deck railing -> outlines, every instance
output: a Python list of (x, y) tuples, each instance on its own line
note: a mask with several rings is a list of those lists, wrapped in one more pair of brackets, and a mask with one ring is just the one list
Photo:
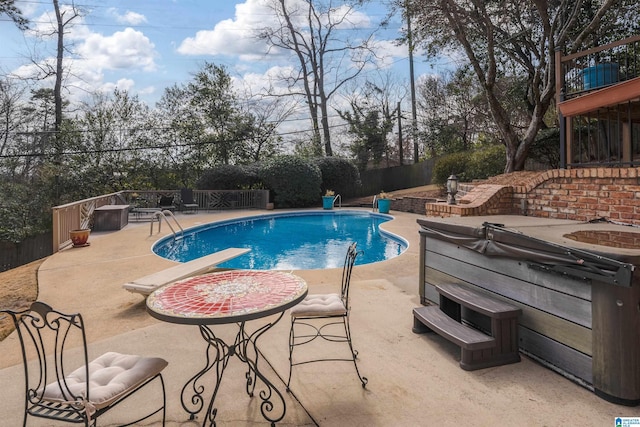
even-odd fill
[[(95, 197), (54, 207), (53, 212), (53, 253), (71, 244), (69, 233), (72, 230), (92, 227), (94, 210), (101, 206), (112, 204), (128, 204), (132, 210), (136, 208), (153, 208), (158, 207), (158, 203), (161, 196), (173, 197), (173, 206), (179, 211), (183, 208), (180, 197), (180, 190), (128, 190)], [(257, 209), (266, 209), (269, 201), (269, 190), (193, 190), (194, 201), (198, 204), (198, 210)]]
[(556, 52), (556, 81), (558, 90), (559, 102), (577, 96), (586, 92), (640, 76), (640, 34), (625, 39), (572, 54), (564, 55), (559, 51)]
[(71, 244), (69, 233), (72, 230), (90, 228), (95, 209), (101, 206), (112, 204), (120, 204), (122, 200), (122, 192), (118, 192), (86, 199), (54, 207), (52, 210), (53, 220), (52, 224), (53, 232), (53, 253)]
[(567, 117), (560, 116), (560, 167), (589, 167), (594, 165), (614, 167), (625, 166), (637, 166), (640, 162), (640, 103), (634, 98), (621, 102), (612, 100), (612, 92), (597, 92), (601, 89), (609, 87), (613, 90), (622, 83), (632, 88), (637, 87), (637, 80), (640, 75), (640, 34), (625, 39), (579, 52), (563, 55), (561, 51), (556, 51), (556, 75), (557, 101), (561, 111), (563, 101), (568, 101), (585, 109), (579, 114), (572, 114)]

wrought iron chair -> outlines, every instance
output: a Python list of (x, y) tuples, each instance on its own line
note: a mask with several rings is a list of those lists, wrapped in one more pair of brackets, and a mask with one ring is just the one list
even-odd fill
[[(28, 416), (38, 417), (80, 424), (96, 426), (97, 418), (157, 378), (162, 385), (162, 406), (134, 421), (124, 425), (133, 425), (162, 411), (162, 426), (166, 417), (166, 398), (164, 381), (161, 372), (167, 365), (165, 359), (107, 352), (89, 363), (84, 323), (81, 314), (64, 314), (54, 310), (47, 304), (37, 301), (24, 311), (0, 310), (11, 316), (21, 343), (26, 385), (23, 426), (26, 426)], [(82, 356), (84, 365), (72, 371), (71, 362)], [(78, 345), (83, 346), (81, 355), (72, 348)]]
[[(341, 290), (340, 294), (335, 293), (327, 294), (310, 294), (300, 303), (290, 310), (291, 320), (291, 326), (289, 340), (289, 377), (287, 383), (287, 391), (289, 388), (294, 366), (321, 361), (342, 361), (353, 362), (358, 376), (364, 389), (369, 379), (360, 374), (356, 360), (359, 353), (353, 348), (349, 320), (350, 309), (349, 300), (349, 289), (352, 270), (358, 253), (355, 242), (348, 247), (343, 266)], [(293, 357), (294, 349), (299, 346), (310, 343), (318, 338), (328, 341), (348, 344), (351, 357), (346, 358), (312, 358), (294, 362)]]

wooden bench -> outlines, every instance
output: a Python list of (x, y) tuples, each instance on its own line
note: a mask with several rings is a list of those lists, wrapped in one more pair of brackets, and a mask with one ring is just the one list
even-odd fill
[[(522, 313), (520, 309), (497, 299), (488, 296), (467, 286), (456, 284), (443, 284), (435, 287), (440, 296), (440, 306), (428, 306), (413, 308), (414, 320), (413, 333), (434, 332), (461, 347), (461, 356), (460, 365), (463, 370), (473, 370), (513, 363), (520, 362), (518, 335), (518, 316)], [(463, 307), (488, 318), (490, 322), (490, 332), (486, 334), (463, 321)]]
[(172, 282), (203, 273), (219, 264), (249, 252), (252, 249), (244, 248), (229, 248), (218, 252), (198, 258), (194, 260), (180, 264), (124, 284), (123, 288), (131, 292), (138, 293), (146, 296), (159, 287)]

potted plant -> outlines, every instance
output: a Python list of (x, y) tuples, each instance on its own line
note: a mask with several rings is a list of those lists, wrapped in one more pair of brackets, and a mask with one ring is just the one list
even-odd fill
[(323, 199), (323, 208), (326, 209), (333, 209), (335, 191), (331, 190), (326, 190), (325, 194), (322, 199)]
[(383, 191), (378, 194), (377, 200), (378, 210), (381, 213), (389, 213), (390, 208), (391, 198), (394, 196), (391, 194)]
[(72, 240), (73, 247), (79, 247), (88, 246), (89, 244), (87, 241), (89, 237), (91, 229), (78, 229), (69, 231), (71, 242)]

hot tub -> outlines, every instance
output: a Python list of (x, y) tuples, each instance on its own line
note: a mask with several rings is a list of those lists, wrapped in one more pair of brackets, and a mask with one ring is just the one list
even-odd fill
[[(421, 267), (420, 296), (423, 304), (439, 302), (435, 286), (442, 283), (463, 283), (496, 298), (510, 303), (522, 309), (519, 325), (520, 351), (593, 391), (599, 396), (611, 402), (632, 406), (640, 405), (640, 280), (634, 266), (640, 265), (640, 228), (600, 222), (584, 223), (565, 220), (555, 220), (518, 216), (485, 216), (456, 218), (430, 218), (417, 220), (421, 227)], [(482, 329), (486, 320), (471, 311), (462, 315), (466, 321)]]

